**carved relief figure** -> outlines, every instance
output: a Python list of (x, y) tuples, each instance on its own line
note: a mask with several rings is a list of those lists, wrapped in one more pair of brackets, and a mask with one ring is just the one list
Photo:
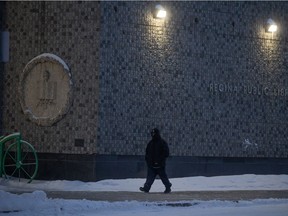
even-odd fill
[(41, 106), (45, 109), (47, 109), (48, 105), (54, 105), (57, 95), (57, 82), (51, 81), (50, 78), (50, 73), (48, 70), (44, 70), (42, 76), (42, 80), (38, 82), (39, 88), (39, 101), (36, 107)]

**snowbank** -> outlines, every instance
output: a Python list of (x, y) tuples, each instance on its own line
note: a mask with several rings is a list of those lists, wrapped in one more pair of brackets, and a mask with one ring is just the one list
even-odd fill
[[(210, 201), (201, 201), (197, 200), (181, 202), (175, 202), (171, 203), (165, 202), (139, 202), (135, 201), (115, 202), (79, 200), (49, 199), (44, 191), (130, 191), (138, 191), (139, 186), (143, 184), (146, 179), (105, 180), (97, 182), (65, 181), (34, 181), (30, 184), (16, 181), (8, 181), (0, 179), (0, 215), (11, 216), (49, 216), (54, 215), (77, 216), (95, 216), (99, 215), (120, 216), (173, 216), (177, 215), (182, 216), (189, 216), (193, 215), (202, 216), (272, 216), (287, 216), (288, 208), (288, 199), (269, 199), (244, 201), (244, 200), (235, 202), (214, 200)], [(236, 176), (202, 177), (177, 178), (171, 180), (173, 187), (173, 191), (213, 191), (244, 190), (288, 190), (288, 175), (240, 175)], [(154, 184), (151, 191), (163, 191), (163, 186), (159, 179)], [(8, 191), (33, 191), (30, 193), (25, 193), (18, 195), (7, 192)]]

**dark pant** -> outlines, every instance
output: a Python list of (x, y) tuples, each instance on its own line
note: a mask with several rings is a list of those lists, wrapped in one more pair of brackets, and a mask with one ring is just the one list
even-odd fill
[(157, 175), (159, 175), (160, 178), (162, 182), (165, 186), (166, 188), (170, 188), (172, 185), (169, 180), (166, 173), (165, 168), (166, 167), (156, 168), (148, 167), (147, 170), (147, 176), (146, 181), (144, 185), (145, 190), (149, 191)]

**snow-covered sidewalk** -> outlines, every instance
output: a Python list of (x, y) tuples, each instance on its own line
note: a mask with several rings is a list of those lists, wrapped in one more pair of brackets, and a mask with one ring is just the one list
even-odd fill
[[(211, 200), (207, 201), (199, 200), (166, 201), (142, 202), (132, 200), (128, 201), (115, 202), (103, 201), (94, 201), (86, 200), (85, 198), (76, 200), (56, 199), (47, 198), (47, 194), (56, 191), (59, 193), (72, 192), (83, 192), (111, 193), (124, 192), (132, 194), (138, 192), (138, 187), (144, 183), (145, 179), (124, 179), (122, 180), (105, 180), (97, 182), (65, 181), (34, 181), (30, 184), (14, 181), (10, 181), (0, 180), (0, 215), (11, 216), (36, 216), (40, 215), (45, 216), (51, 215), (80, 216), (110, 215), (119, 216), (148, 216), (173, 216), (177, 215), (182, 216), (190, 215), (205, 216), (223, 216), (227, 215), (240, 216), (287, 216), (288, 208), (288, 199), (274, 199), (270, 198), (260, 199), (231, 201), (223, 200)], [(173, 186), (173, 190), (175, 194), (187, 191), (201, 192), (210, 191), (219, 192), (240, 191), (244, 192), (253, 190), (264, 191), (282, 191), (286, 193), (288, 189), (288, 175), (241, 175), (239, 176), (199, 177), (195, 177), (171, 179)], [(160, 196), (164, 188), (160, 180), (157, 180), (153, 186), (151, 192)], [(19, 195), (11, 193), (19, 191), (28, 191)], [(151, 194), (145, 194), (146, 197)]]
[[(171, 190), (175, 191), (216, 191), (261, 190), (288, 190), (288, 175), (258, 175), (249, 174), (245, 175), (224, 176), (208, 177), (190, 177), (169, 179), (173, 185)], [(96, 182), (66, 181), (67, 180), (45, 181), (40, 181), (34, 180), (29, 185), (26, 182), (0, 180), (0, 190), (9, 191), (32, 191), (36, 190), (51, 191), (119, 191), (138, 192), (140, 186), (142, 186), (146, 179), (136, 179), (104, 180)], [(152, 187), (150, 192), (161, 192), (165, 190), (162, 182), (157, 178)]]

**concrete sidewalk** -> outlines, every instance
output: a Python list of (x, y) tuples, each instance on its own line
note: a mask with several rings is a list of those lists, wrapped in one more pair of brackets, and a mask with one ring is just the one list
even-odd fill
[(273, 198), (284, 199), (288, 199), (288, 190), (264, 190), (256, 191), (199, 191), (177, 192), (173, 192), (169, 194), (159, 193), (128, 192), (105, 192), (83, 191), (46, 191), (47, 196), (50, 198), (77, 199), (82, 199), (100, 201), (107, 201), (111, 202), (120, 201), (133, 201), (131, 200), (140, 201), (155, 202), (168, 201), (172, 202), (179, 201), (204, 200), (204, 201), (211, 200), (222, 200), (237, 201), (242, 200), (265, 199)]

